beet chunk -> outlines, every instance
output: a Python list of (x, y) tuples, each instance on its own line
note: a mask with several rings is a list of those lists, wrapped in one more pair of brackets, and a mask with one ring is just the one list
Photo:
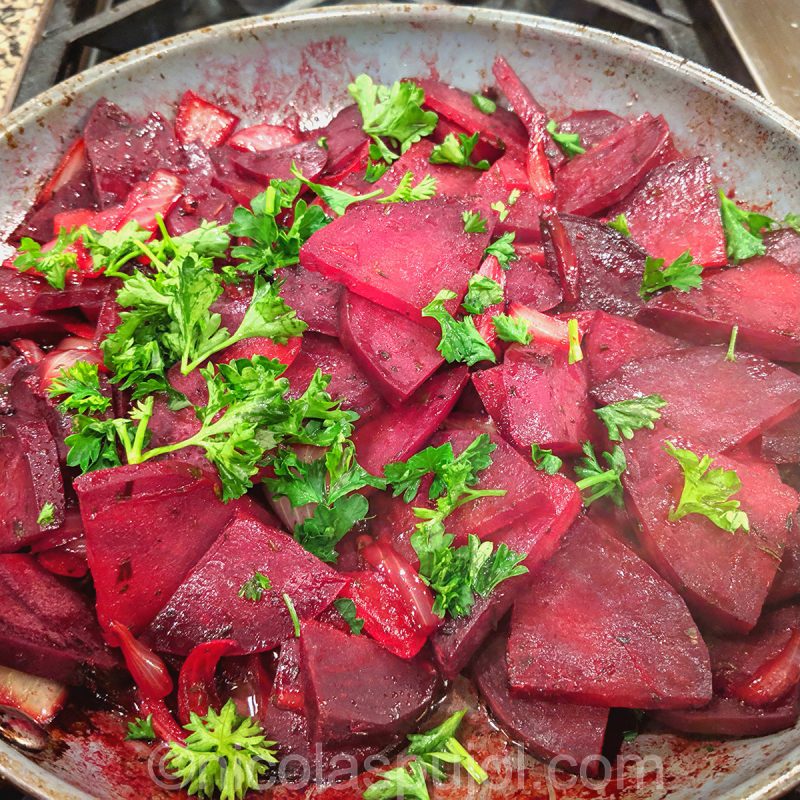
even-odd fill
[(361, 114), (357, 105), (352, 104), (339, 111), (325, 128), (318, 131), (319, 135), (326, 138), (328, 158), (326, 168), (326, 174), (336, 174), (345, 169), (364, 145), (369, 141), (369, 137), (364, 133), (362, 126), (363, 122)]
[(518, 260), (513, 261), (506, 275), (506, 298), (508, 302), (521, 304), (542, 312), (550, 310), (560, 304), (562, 300), (562, 290), (547, 270), (525, 255), (521, 255)]
[(765, 248), (765, 256), (772, 258), (781, 263), (796, 270), (800, 269), (800, 233), (790, 228), (786, 228), (764, 233), (763, 241)]
[(322, 172), (328, 160), (327, 151), (314, 142), (301, 142), (301, 143), (259, 153), (232, 151), (232, 162), (235, 169), (242, 177), (259, 182), (266, 187), (272, 179), (285, 180), (292, 179), (291, 167), (293, 162), (307, 179), (314, 181)]
[(176, 460), (157, 465), (146, 464), (102, 470), (79, 477), (74, 481), (87, 540), (87, 554), (97, 594), (97, 615), (103, 627), (112, 619), (125, 624), (136, 634), (143, 630), (167, 602), (191, 569), (215, 540), (236, 509), (236, 503), (223, 504), (218, 496), (216, 483), (195, 468)]
[(473, 205), (451, 198), (435, 198), (424, 202), (388, 204), (363, 203), (349, 209), (348, 213), (315, 232), (301, 249), (301, 265), (340, 282), (356, 293), (387, 308), (421, 321), (420, 312), (443, 287), (453, 291), (459, 299), (465, 294), (469, 277), (478, 268), (491, 233), (465, 233), (462, 212), (475, 210)]
[(505, 638), (497, 635), (478, 657), (474, 669), (474, 678), (482, 697), (499, 724), (513, 740), (521, 742), (529, 752), (546, 761), (559, 757), (558, 766), (563, 769), (566, 759), (574, 759), (576, 767), (601, 755), (604, 735), (609, 713), (609, 709), (519, 697), (512, 694), (509, 687), (506, 663)]
[(557, 203), (559, 210), (574, 214), (589, 215), (602, 211), (627, 196), (647, 173), (661, 162), (670, 142), (670, 132), (663, 116), (653, 117), (648, 113), (618, 129), (585, 153), (568, 161), (556, 174)]
[(770, 588), (767, 600), (767, 604), (778, 604), (794, 598), (800, 595), (800, 525), (797, 514), (794, 514), (779, 569)]
[(643, 305), (639, 292), (647, 254), (632, 241), (607, 225), (595, 220), (558, 213), (557, 220), (563, 227), (563, 240), (555, 235), (553, 226), (543, 226), (543, 238), (546, 266), (554, 275), (566, 275), (576, 271), (577, 290), (573, 300), (568, 289), (564, 286), (566, 309), (571, 310), (600, 310), (622, 316), (634, 316)]
[(0, 555), (0, 658), (0, 663), (25, 672), (70, 684), (83, 682), (87, 667), (108, 670), (116, 666), (116, 658), (104, 645), (92, 608), (83, 596), (40, 566), (32, 556), (25, 554)]
[[(684, 447), (678, 438), (658, 425), (654, 431), (636, 433), (639, 440), (623, 445), (630, 467), (623, 480), (629, 494), (630, 506), (640, 524), (639, 539), (650, 562), (682, 594), (698, 619), (717, 629), (734, 633), (746, 633), (755, 625), (777, 570), (788, 534), (787, 525), (797, 508), (798, 494), (782, 483), (775, 467), (743, 456), (737, 460), (724, 456), (714, 456), (713, 466), (735, 470), (743, 486), (736, 496), (749, 519), (750, 532), (729, 533), (720, 529), (704, 516), (692, 514), (673, 522), (667, 518), (684, 485), (683, 475), (674, 459), (663, 450), (662, 443), (666, 437)], [(704, 450), (689, 445), (700, 456)]]
[(698, 343), (728, 343), (733, 325), (738, 325), (737, 348), (762, 355), (774, 360), (800, 362), (800, 271), (781, 264), (773, 259), (764, 257), (751, 260), (739, 267), (720, 272), (705, 279), (702, 288), (683, 293), (672, 290), (652, 299), (640, 312), (637, 319), (668, 334), (680, 336)]
[(444, 361), (437, 349), (440, 337), (436, 332), (394, 312), (373, 303), (348, 291), (341, 300), (340, 315), (342, 344), (388, 402), (395, 406), (402, 404), (436, 371)]
[[(203, 557), (194, 567), (148, 627), (144, 639), (158, 651), (187, 655), (196, 644), (220, 638), (233, 639), (237, 644), (236, 654), (270, 650), (293, 635), (293, 623), (283, 597), (284, 592), (290, 596), (301, 623), (313, 618), (333, 601), (346, 582), (344, 578), (306, 551), (288, 534), (267, 526), (247, 514), (239, 514), (231, 520)], [(238, 591), (256, 572), (268, 576), (273, 587), (256, 602), (239, 596)]]
[(719, 208), (719, 201), (708, 162), (702, 156), (689, 159), (671, 162), (653, 169), (638, 188), (621, 204), (609, 211), (608, 217), (624, 214), (633, 240), (654, 257), (663, 258), (669, 264), (688, 249), (696, 263), (706, 266), (721, 266), (727, 263), (726, 246)]
[(559, 123), (558, 130), (563, 133), (578, 133), (581, 146), (588, 150), (627, 124), (625, 119), (607, 110), (579, 110), (572, 112)]
[(430, 708), (440, 689), (439, 678), (432, 664), (420, 657), (407, 661), (395, 656), (367, 636), (354, 636), (318, 622), (305, 623), (301, 639), (301, 663), (305, 678), (306, 701), (314, 740), (331, 744), (356, 743), (390, 735), (400, 736), (412, 730)]
[(358, 428), (353, 437), (359, 464), (372, 474), (382, 475), (384, 464), (406, 459), (422, 448), (430, 437), (451, 411), (469, 378), (468, 369), (462, 366), (437, 374), (420, 387), (410, 400), (402, 407), (385, 411)]
[(284, 282), (280, 290), (280, 294), (291, 308), (295, 309), (299, 318), (308, 324), (309, 330), (330, 336), (339, 337), (339, 303), (343, 289), (342, 285), (328, 279), (319, 273), (308, 271), (299, 266), (282, 270), (277, 274)]
[(554, 698), (583, 704), (635, 708), (678, 708), (704, 705), (712, 698), (708, 651), (682, 599), (655, 571), (604, 530), (583, 517), (565, 537), (557, 554), (536, 575), (536, 590), (516, 600), (508, 646), (509, 681), (513, 690), (528, 696)]
[(333, 398), (341, 398), (345, 408), (353, 409), (362, 417), (373, 416), (382, 409), (382, 402), (378, 394), (354, 360), (335, 338), (308, 333), (303, 336), (300, 352), (282, 376), (288, 379), (291, 388), (289, 396), (296, 397), (302, 394), (307, 388), (316, 370), (320, 369), (324, 374), (333, 376), (327, 390)]
[(668, 404), (661, 411), (663, 423), (711, 453), (719, 452), (749, 441), (762, 433), (765, 429), (789, 415), (800, 403), (800, 377), (757, 356), (740, 353), (734, 362), (725, 360), (725, 349), (717, 347), (693, 347), (631, 362), (622, 366), (611, 379), (592, 390), (592, 394), (602, 405), (650, 394), (660, 394)]
[(774, 463), (800, 463), (800, 413), (795, 413), (790, 417), (763, 432), (761, 443), (761, 453), (765, 459)]

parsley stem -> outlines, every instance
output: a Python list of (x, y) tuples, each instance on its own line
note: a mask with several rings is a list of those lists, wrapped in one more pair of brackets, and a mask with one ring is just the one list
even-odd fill
[(589, 476), (578, 481), (575, 484), (579, 490), (583, 490), (592, 486), (612, 480), (614, 477), (610, 470), (608, 470)]
[(213, 347), (209, 348), (198, 356), (192, 361), (188, 363), (188, 354), (185, 353), (181, 363), (181, 373), (186, 376), (213, 355), (237, 343), (246, 337), (239, 336), (237, 331), (224, 341)]
[(152, 395), (140, 404), (141, 415), (139, 419), (131, 451), (127, 454), (129, 463), (139, 463), (142, 455), (142, 449), (146, 435), (148, 424), (153, 412), (154, 398)]
[(455, 737), (451, 737), (444, 743), (447, 750), (460, 758), (460, 764), (473, 779), (479, 784), (484, 782), (488, 779), (488, 774), (460, 743)]
[(167, 269), (165, 263), (159, 259), (151, 249), (144, 243), (137, 240), (134, 240), (135, 245), (141, 250), (143, 254), (147, 256), (151, 261), (154, 264), (161, 270)]

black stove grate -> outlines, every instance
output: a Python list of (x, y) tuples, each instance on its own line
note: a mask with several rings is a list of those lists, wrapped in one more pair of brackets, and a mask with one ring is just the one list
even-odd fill
[[(34, 46), (15, 101), (18, 105), (58, 82), (98, 62), (165, 37), (197, 28), (250, 15), (339, 4), (337, 0), (249, 0), (54, 0), (42, 39)], [(749, 87), (753, 87), (752, 79), (709, 0), (477, 0), (469, 5), (529, 12), (590, 25), (655, 45), (708, 66)]]

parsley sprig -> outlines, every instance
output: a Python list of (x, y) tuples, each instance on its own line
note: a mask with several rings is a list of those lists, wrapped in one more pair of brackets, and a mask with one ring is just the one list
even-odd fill
[(654, 429), (654, 424), (661, 416), (660, 410), (666, 406), (666, 401), (659, 395), (654, 394), (617, 402), (595, 410), (596, 414), (606, 426), (610, 441), (620, 441), (624, 438), (631, 439), (635, 431), (643, 428)]
[(763, 231), (772, 228), (775, 221), (763, 214), (742, 209), (720, 189), (720, 214), (726, 241), (726, 251), (729, 258), (735, 263), (759, 255), (763, 255), (766, 251), (763, 242)]
[(608, 497), (614, 504), (621, 507), (623, 503), (623, 489), (621, 481), (621, 477), (627, 466), (625, 455), (619, 446), (615, 446), (611, 452), (603, 452), (600, 457), (607, 463), (607, 468), (603, 467), (599, 461), (591, 442), (586, 441), (582, 447), (584, 455), (575, 465), (575, 473), (579, 479), (575, 485), (584, 493), (584, 505), (587, 506), (604, 497)]
[(543, 471), (549, 475), (554, 475), (559, 472), (563, 465), (563, 460), (554, 454), (552, 449), (545, 449), (536, 443), (531, 444), (531, 458), (537, 470)]
[(477, 144), (479, 135), (478, 131), (472, 135), (448, 133), (440, 144), (435, 145), (430, 156), (430, 163), (437, 164), (449, 164), (464, 168), (470, 168), (482, 171), (489, 170), (490, 164), (485, 158), (476, 162), (472, 160), (472, 154)]
[(511, 262), (519, 259), (513, 244), (516, 234), (513, 232), (505, 232), (495, 241), (488, 245), (484, 252), (487, 256), (491, 255), (496, 258), (504, 270), (508, 270), (511, 266)]
[(43, 249), (43, 245), (28, 237), (22, 237), (13, 266), (20, 272), (32, 271), (42, 276), (53, 287), (57, 289), (64, 289), (67, 275), (77, 270), (78, 266), (78, 253), (73, 247), (80, 238), (80, 229), (69, 231), (61, 228), (51, 248)]
[(567, 133), (559, 131), (557, 123), (554, 119), (550, 119), (546, 125), (546, 129), (556, 143), (567, 156), (571, 158), (576, 155), (584, 154), (587, 150), (581, 145), (579, 133)]
[(642, 281), (639, 293), (642, 298), (647, 299), (652, 295), (664, 289), (673, 288), (679, 291), (686, 292), (702, 286), (702, 266), (695, 264), (690, 253), (686, 251), (679, 256), (670, 264), (666, 266), (664, 258), (655, 258), (648, 256), (646, 259)]
[(513, 342), (526, 345), (532, 341), (533, 337), (529, 330), (527, 322), (523, 318), (513, 317), (504, 313), (500, 313), (492, 317), (492, 322), (499, 338), (504, 341), (509, 342)]
[(478, 314), (482, 313), (491, 306), (504, 302), (504, 295), (503, 288), (491, 277), (475, 274), (469, 278), (467, 294), (462, 302), (463, 307), (469, 314)]
[(77, 361), (73, 365), (63, 368), (57, 376), (52, 380), (49, 390), (50, 396), (54, 398), (65, 397), (59, 404), (62, 411), (83, 414), (104, 414), (111, 406), (111, 398), (103, 394), (100, 386), (98, 364), (85, 361)]
[(422, 316), (433, 318), (438, 322), (441, 328), (441, 339), (437, 349), (448, 363), (461, 362), (470, 366), (485, 360), (494, 363), (496, 359), (495, 354), (475, 327), (474, 318), (467, 316), (460, 320), (455, 319), (445, 306), (446, 302), (457, 297), (456, 293), (444, 288), (435, 297), (421, 312)]

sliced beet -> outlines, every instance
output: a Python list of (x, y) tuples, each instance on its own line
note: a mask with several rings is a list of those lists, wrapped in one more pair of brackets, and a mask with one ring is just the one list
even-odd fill
[(106, 670), (114, 668), (117, 662), (113, 654), (105, 647), (91, 606), (80, 593), (42, 568), (32, 556), (24, 554), (0, 555), (0, 616), (0, 663), (18, 670), (69, 684), (84, 682), (88, 668)]
[[(240, 514), (232, 519), (206, 553), (192, 569), (149, 626), (142, 638), (158, 651), (186, 655), (198, 644), (223, 637), (237, 642), (236, 654), (267, 651), (293, 636), (293, 623), (283, 595), (291, 598), (301, 625), (316, 616), (333, 601), (345, 584), (345, 579), (305, 550), (288, 534), (267, 526), (247, 514)], [(242, 585), (252, 578), (255, 572), (268, 576), (273, 586), (257, 602), (238, 596)], [(210, 593), (217, 599), (212, 603), (207, 602)]]
[(531, 585), (535, 583), (538, 568), (553, 555), (563, 535), (577, 517), (581, 507), (580, 495), (574, 484), (559, 474), (551, 477), (539, 472), (541, 488), (548, 500), (506, 528), (487, 537), (496, 545), (504, 544), (515, 552), (525, 554), (524, 565), (530, 570), (527, 575), (518, 576), (504, 581), (486, 598), (478, 597), (469, 614), (458, 618), (447, 617), (431, 638), (432, 650), (442, 675), (450, 680), (461, 672), (512, 606), (515, 600), (527, 591), (535, 590)]
[[(690, 514), (677, 521), (670, 521), (668, 516), (684, 485), (683, 475), (674, 459), (660, 445), (665, 437), (674, 442), (678, 437), (667, 435), (660, 427), (625, 447), (632, 475), (623, 479), (629, 495), (630, 505), (640, 524), (639, 539), (650, 562), (683, 596), (697, 618), (713, 628), (732, 633), (746, 633), (755, 625), (777, 571), (788, 534), (787, 524), (797, 508), (798, 494), (782, 483), (775, 467), (758, 461), (715, 456), (712, 466), (735, 470), (743, 486), (736, 496), (749, 520), (750, 532), (726, 533), (701, 514)], [(704, 455), (695, 445), (694, 452)], [(630, 452), (647, 448), (647, 452)]]
[(584, 154), (571, 159), (556, 174), (557, 203), (559, 210), (573, 214), (590, 215), (602, 211), (625, 198), (649, 171), (661, 163), (670, 140), (670, 132), (663, 116), (653, 117), (649, 114), (645, 114), (637, 119), (626, 123)]
[(239, 122), (239, 117), (223, 109), (191, 91), (186, 91), (182, 97), (177, 109), (175, 122), (176, 134), (180, 142), (185, 145), (191, 142), (198, 142), (207, 149), (220, 145), (228, 138)]
[(604, 530), (583, 517), (564, 538), (557, 554), (536, 574), (536, 590), (516, 600), (508, 644), (509, 681), (513, 691), (535, 697), (544, 697), (604, 707), (649, 708), (678, 708), (703, 706), (711, 699), (711, 678), (708, 651), (682, 599), (655, 571)]
[(596, 312), (587, 335), (582, 345), (583, 351), (588, 363), (591, 382), (594, 385), (604, 382), (613, 375), (620, 366), (631, 361), (654, 356), (675, 350), (688, 348), (688, 344), (645, 327), (630, 319), (601, 312)]
[(714, 274), (705, 279), (701, 288), (682, 293), (672, 290), (652, 299), (640, 312), (637, 319), (668, 334), (680, 336), (698, 343), (728, 343), (733, 325), (738, 325), (737, 347), (775, 360), (800, 362), (800, 315), (796, 312), (800, 304), (800, 271), (786, 266), (770, 258), (765, 257), (752, 260), (738, 267)]
[(690, 252), (695, 263), (705, 266), (721, 266), (727, 264), (726, 245), (719, 209), (719, 199), (712, 181), (710, 166), (705, 158), (695, 157), (690, 159), (675, 161), (654, 168), (637, 188), (619, 205), (609, 211), (609, 218), (624, 214), (633, 240), (652, 256), (664, 259), (669, 264), (686, 251)]
[(34, 299), (31, 306), (32, 310), (38, 313), (43, 313), (87, 306), (100, 307), (109, 293), (109, 284), (106, 278), (87, 278), (82, 283), (75, 285), (68, 285), (62, 291), (49, 286), (43, 288)]
[(125, 624), (136, 634), (142, 631), (163, 607), (196, 563), (213, 543), (236, 509), (236, 503), (224, 504), (218, 497), (216, 483), (195, 468), (176, 461), (169, 461), (155, 469), (148, 464), (102, 470), (79, 477), (74, 481), (86, 534), (88, 558), (97, 594), (97, 614), (103, 627), (112, 619)]
[(293, 162), (308, 180), (313, 180), (321, 174), (327, 162), (328, 152), (315, 142), (309, 141), (264, 152), (255, 153), (251, 152), (233, 151), (232, 162), (235, 169), (243, 178), (260, 182), (265, 187), (272, 179), (285, 180), (292, 179), (291, 167)]
[(580, 452), (581, 443), (591, 438), (596, 424), (588, 400), (588, 374), (585, 361), (569, 364), (566, 354), (560, 351), (513, 346), (507, 351), (504, 365), (473, 374), (473, 382), (488, 412), (501, 432), (523, 453), (529, 453), (533, 442), (562, 455), (573, 455)]
[(769, 461), (782, 464), (793, 463), (800, 463), (800, 413), (795, 413), (790, 417), (764, 431), (761, 440), (761, 452), (764, 458)]
[(299, 266), (282, 270), (278, 275), (284, 282), (280, 290), (280, 294), (291, 308), (295, 309), (299, 318), (308, 324), (311, 331), (331, 336), (339, 336), (339, 300), (343, 290), (342, 285), (331, 280), (319, 273), (306, 270)]
[(263, 152), (298, 143), (303, 139), (294, 129), (285, 126), (262, 123), (238, 130), (228, 140), (228, 144), (235, 149), (253, 152)]
[(155, 112), (143, 119), (135, 120), (112, 102), (101, 98), (91, 111), (84, 130), (87, 158), (92, 168), (95, 193), (101, 209), (124, 201), (133, 185), (137, 182), (145, 179), (157, 168), (176, 169), (184, 165), (185, 157), (171, 126), (161, 115)]
[(640, 396), (659, 393), (668, 404), (661, 410), (663, 423), (713, 454), (750, 441), (769, 427), (792, 413), (800, 403), (800, 377), (757, 356), (739, 352), (735, 361), (725, 360), (725, 347), (692, 347), (631, 362), (620, 367), (613, 377), (593, 390), (592, 395), (603, 405)]
[(467, 367), (460, 366), (437, 374), (424, 383), (406, 404), (400, 408), (387, 410), (358, 428), (353, 437), (359, 464), (372, 474), (382, 475), (384, 464), (406, 459), (422, 448), (430, 437), (451, 411), (469, 378)]
[(521, 742), (530, 753), (547, 762), (558, 756), (559, 768), (564, 768), (565, 761), (570, 760), (577, 765), (582, 765), (601, 754), (609, 709), (520, 697), (512, 694), (509, 687), (506, 661), (505, 636), (496, 636), (479, 654), (474, 667), (474, 678), (480, 693), (499, 725), (514, 741)]
[(785, 265), (800, 270), (800, 234), (791, 227), (768, 232), (764, 234), (763, 241), (765, 248), (765, 255)]
[(506, 274), (506, 297), (509, 303), (518, 303), (542, 312), (551, 310), (562, 302), (562, 290), (547, 270), (525, 255), (521, 255), (518, 259), (512, 262)]
[(560, 122), (558, 128), (561, 133), (574, 133), (579, 135), (581, 146), (588, 150), (618, 130), (626, 124), (626, 120), (607, 110), (578, 110), (572, 112)]
[(576, 271), (577, 291), (572, 299), (565, 287), (565, 302), (568, 309), (586, 310), (597, 309), (622, 316), (633, 316), (644, 305), (639, 293), (647, 254), (629, 239), (600, 221), (560, 213), (557, 217), (563, 237), (555, 237), (554, 228), (543, 226), (545, 262), (551, 273), (558, 275)]
[(542, 239), (540, 217), (548, 204), (529, 189), (521, 191), (517, 190), (513, 197), (506, 183), (503, 172), (507, 161), (517, 164), (516, 154), (506, 154), (478, 179), (475, 189), (477, 195), (492, 203), (502, 202), (505, 207), (503, 219), (496, 215), (495, 234), (510, 233), (515, 234), (515, 242), (524, 243), (538, 243)]
[(768, 594), (766, 603), (771, 605), (782, 603), (800, 595), (800, 524), (797, 513), (793, 517), (779, 568)]
[(389, 735), (398, 736), (415, 729), (418, 722), (429, 710), (438, 693), (440, 685), (436, 670), (430, 662), (420, 657), (408, 662), (392, 654), (366, 636), (353, 636), (313, 620), (305, 625), (301, 637), (301, 662), (305, 680), (306, 698), (314, 740), (332, 744), (355, 743)]
[(331, 279), (342, 283), (356, 293), (387, 308), (420, 321), (420, 312), (440, 290), (446, 288), (456, 293), (458, 300), (465, 294), (469, 276), (478, 268), (491, 233), (465, 233), (462, 213), (473, 210), (476, 205), (450, 198), (435, 198), (429, 201), (383, 205), (376, 203), (363, 203), (349, 209), (348, 213), (314, 233), (301, 249), (301, 264), (307, 269), (319, 272)]
[(382, 402), (379, 395), (353, 359), (337, 340), (330, 337), (307, 333), (303, 337), (300, 352), (283, 375), (288, 379), (291, 387), (290, 396), (295, 397), (303, 393), (307, 388), (316, 370), (320, 369), (324, 374), (333, 376), (327, 391), (335, 398), (341, 398), (345, 407), (357, 411), (361, 417), (372, 417), (381, 410)]
[(353, 104), (339, 111), (330, 123), (324, 128), (317, 131), (320, 137), (325, 137), (326, 141), (328, 157), (326, 168), (326, 174), (335, 174), (345, 169), (356, 154), (369, 140), (362, 128), (363, 121), (358, 106)]
[(402, 404), (442, 365), (443, 359), (437, 348), (440, 338), (438, 333), (400, 314), (382, 307), (350, 292), (345, 292), (340, 303), (340, 324), (342, 344), (387, 401), (394, 406)]

